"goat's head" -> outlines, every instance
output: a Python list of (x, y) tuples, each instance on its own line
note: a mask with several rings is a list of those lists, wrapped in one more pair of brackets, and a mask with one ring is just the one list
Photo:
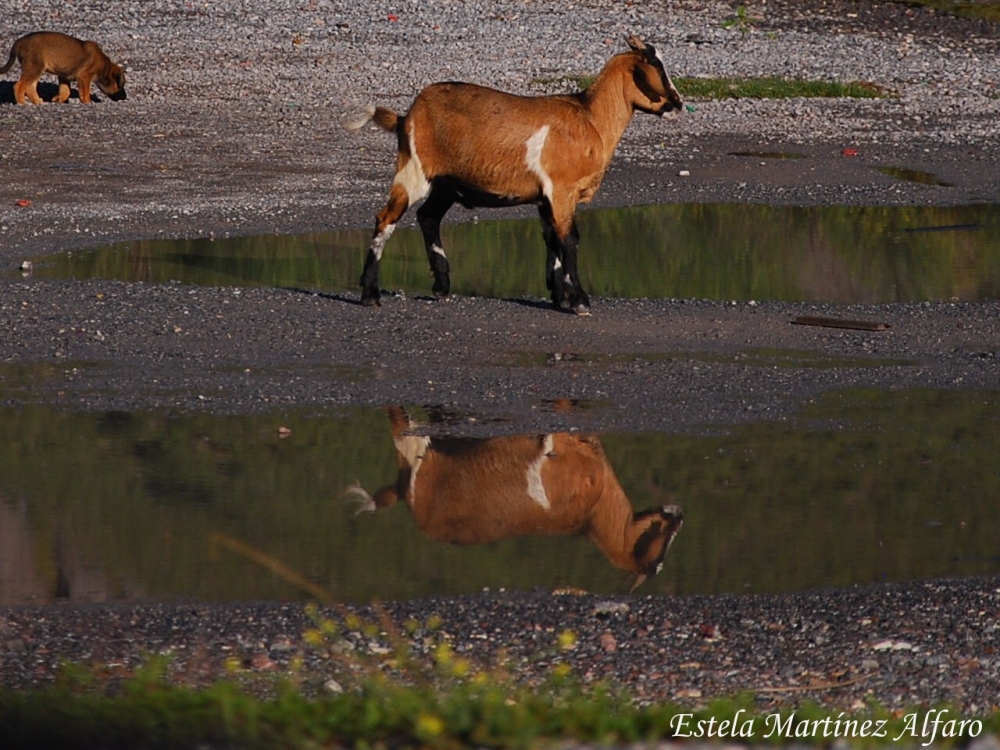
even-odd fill
[(645, 581), (647, 577), (658, 574), (662, 568), (664, 558), (674, 538), (682, 527), (684, 515), (680, 506), (671, 504), (639, 513), (634, 516), (634, 522), (646, 526), (635, 542), (632, 553), (638, 573), (632, 586), (633, 590)]
[(630, 48), (639, 54), (639, 59), (632, 69), (632, 79), (637, 91), (636, 99), (633, 103), (633, 107), (641, 111), (662, 116), (668, 112), (682, 110), (682, 100), (665, 69), (662, 59), (655, 48), (634, 35), (630, 35), (625, 39)]

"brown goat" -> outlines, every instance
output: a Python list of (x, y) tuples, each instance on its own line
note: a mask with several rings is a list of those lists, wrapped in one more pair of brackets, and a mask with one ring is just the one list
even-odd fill
[(395, 485), (388, 485), (370, 495), (357, 484), (348, 489), (348, 497), (360, 504), (359, 512), (388, 507), (403, 499), (426, 537), (454, 544), (486, 543), (515, 536), (586, 534), (614, 565), (635, 574), (633, 588), (660, 571), (667, 550), (684, 522), (681, 507), (672, 504), (636, 513), (621, 487), (597, 437), (573, 434), (525, 435), (486, 439), (434, 438), (410, 433), (413, 426), (402, 407), (389, 408), (392, 433), (398, 456), (398, 473)]
[(408, 207), (425, 198), (417, 214), (434, 280), (433, 293), (440, 298), (450, 294), (450, 270), (439, 233), (441, 219), (456, 201), (467, 208), (538, 204), (547, 249), (546, 282), (556, 307), (588, 315), (590, 302), (581, 285), (577, 269), (578, 235), (575, 224), (576, 204), (589, 202), (597, 191), (618, 143), (636, 110), (658, 115), (681, 109), (682, 103), (654, 47), (631, 35), (627, 40), (630, 50), (612, 57), (589, 87), (578, 94), (531, 97), (519, 96), (467, 83), (435, 83), (421, 90), (404, 117), (384, 107), (370, 107), (359, 117), (344, 121), (348, 129), (358, 129), (370, 120), (398, 137), (397, 167), (387, 204), (379, 213), (360, 282), (362, 304), (379, 305), (378, 265), (386, 242)]

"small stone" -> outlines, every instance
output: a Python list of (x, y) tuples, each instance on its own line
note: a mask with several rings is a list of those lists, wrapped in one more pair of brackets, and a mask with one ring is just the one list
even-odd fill
[(629, 606), (626, 602), (610, 601), (600, 601), (594, 604), (593, 613), (597, 615), (616, 615), (627, 614), (630, 610)]

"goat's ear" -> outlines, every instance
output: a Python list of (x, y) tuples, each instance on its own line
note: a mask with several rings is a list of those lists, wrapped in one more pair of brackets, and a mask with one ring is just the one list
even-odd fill
[(631, 49), (638, 51), (644, 51), (646, 47), (645, 43), (638, 37), (631, 34), (626, 36), (626, 42)]
[(654, 46), (646, 43), (635, 35), (628, 35), (626, 40), (630, 48), (643, 54), (647, 62), (655, 66), (662, 66), (662, 62)]

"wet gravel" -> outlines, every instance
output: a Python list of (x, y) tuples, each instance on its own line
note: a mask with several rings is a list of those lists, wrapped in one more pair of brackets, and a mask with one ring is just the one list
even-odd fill
[[(0, 350), (21, 367), (5, 374), (22, 385), (0, 396), (5, 402), (44, 401), (66, 408), (94, 410), (152, 409), (247, 414), (292, 406), (315, 412), (351, 405), (425, 404), (451, 415), (445, 427), (453, 434), (483, 435), (555, 430), (697, 432), (763, 419), (787, 419), (807, 402), (832, 389), (924, 387), (994, 390), (1000, 381), (1000, 303), (922, 303), (887, 305), (829, 305), (758, 302), (725, 303), (687, 300), (594, 300), (594, 315), (585, 318), (554, 312), (545, 301), (457, 298), (443, 304), (419, 297), (391, 296), (376, 313), (343, 296), (261, 288), (204, 288), (97, 281), (8, 282), (1, 304)], [(793, 325), (797, 317), (819, 315), (886, 325), (881, 332)], [(753, 353), (774, 351), (775, 362), (761, 367)], [(581, 408), (553, 408), (564, 401)]]
[[(631, 31), (659, 44), (674, 75), (781, 75), (869, 81), (898, 94), (885, 100), (689, 101), (693, 109), (673, 120), (636, 118), (603, 185), (596, 205), (692, 201), (925, 205), (1000, 201), (1000, 40), (996, 27), (889, 2), (814, 0), (749, 3), (752, 26), (731, 25), (733, 4), (708, 0), (636, 3), (394, 0), (391, 4), (313, 0), (249, 0), (241, 3), (8, 0), (4, 42), (43, 26), (91, 37), (128, 66), (129, 100), (92, 106), (15, 107), (10, 75), (0, 85), (0, 267), (14, 271), (23, 259), (117, 240), (294, 232), (369, 225), (391, 178), (392, 148), (383, 133), (344, 134), (338, 116), (359, 103), (378, 102), (402, 109), (421, 85), (445, 78), (472, 80), (523, 93), (566, 89), (565, 76), (595, 72)], [(0, 392), (6, 406), (37, 400), (62, 408), (255, 411), (290, 405), (320, 410), (348, 404), (440, 403), (459, 416), (450, 429), (467, 432), (564, 429), (698, 430), (787, 415), (822, 391), (855, 386), (995, 389), (1000, 380), (1000, 305), (994, 302), (839, 306), (676, 300), (596, 300), (591, 319), (553, 313), (539, 300), (388, 298), (379, 312), (358, 307), (355, 295), (279, 289), (212, 289), (99, 281), (44, 281), (11, 274), (0, 280), (0, 368), (25, 368), (28, 384)], [(611, 678), (645, 701), (678, 700), (695, 706), (716, 695), (751, 690), (761, 707), (806, 700), (849, 709), (871, 699), (891, 708), (947, 702), (968, 714), (994, 710), (1000, 700), (1000, 580), (994, 578), (893, 585), (772, 597), (655, 598), (491, 592), (464, 599), (386, 604), (396, 620), (437, 616), (457, 651), (488, 662), (501, 647), (519, 659), (519, 675), (533, 680), (564, 659), (587, 679)], [(110, 678), (128, 673), (147, 651), (172, 653), (175, 680), (197, 682), (218, 675), (232, 655), (252, 673), (275, 671), (302, 653), (315, 686), (339, 678), (331, 661), (303, 644), (307, 621), (299, 604), (172, 604), (0, 609), (0, 684), (19, 688), (49, 683), (61, 659), (106, 663)], [(741, 363), (742, 354), (756, 347), (805, 351), (838, 367), (761, 368)], [(825, 314), (890, 323), (884, 332), (859, 332), (789, 325), (794, 316)], [(948, 188), (894, 180), (873, 169), (881, 164), (928, 170), (954, 185)], [(742, 150), (795, 150), (805, 159), (760, 161), (730, 156)], [(584, 413), (548, 408), (560, 398), (602, 404)], [(560, 652), (553, 643), (564, 628), (577, 633), (577, 648)], [(549, 357), (545, 365), (522, 366), (523, 353)], [(553, 355), (589, 352), (587, 362)]]

